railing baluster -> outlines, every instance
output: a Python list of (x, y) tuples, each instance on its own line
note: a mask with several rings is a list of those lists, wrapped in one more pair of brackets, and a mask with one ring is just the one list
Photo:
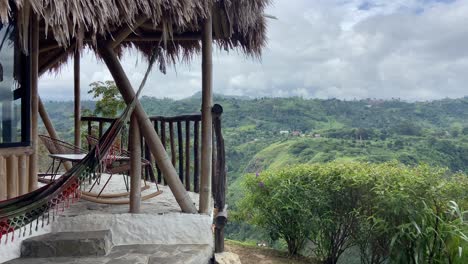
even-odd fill
[[(165, 149), (167, 149), (166, 146), (166, 125), (164, 121), (161, 121), (161, 140), (163, 145)], [(164, 179), (164, 185), (167, 185), (166, 181)]]
[(98, 125), (99, 131), (98, 129), (99, 133), (98, 131), (99, 138), (101, 138), (103, 134), (103, 121), (99, 121), (99, 125), (98, 123), (99, 127)]
[(199, 193), (199, 130), (200, 122), (198, 121), (195, 122), (194, 135), (194, 192)]
[(185, 129), (186, 136), (185, 149), (185, 187), (187, 191), (190, 191), (190, 187), (191, 183), (190, 178), (190, 120), (188, 120), (184, 123), (186, 124)]
[(184, 165), (183, 144), (183, 140), (182, 125), (181, 121), (178, 121), (177, 124), (178, 145), (178, 161), (179, 173), (179, 177), (182, 183), (184, 183)]
[(176, 163), (176, 157), (175, 146), (174, 135), (174, 131), (173, 122), (169, 122), (169, 126), (170, 140), (171, 160), (171, 161), (174, 167), (175, 167)]
[[(157, 173), (157, 181), (158, 183), (162, 183), (162, 176), (161, 171), (159, 167), (156, 163), (155, 161), (154, 163), (156, 167)], [(161, 132), (159, 130), (158, 122), (156, 119), (154, 122), (154, 128), (157, 134), (161, 137)]]
[[(145, 141), (143, 137), (141, 137), (141, 141), (144, 145), (144, 155), (145, 159), (150, 163), (148, 164), (152, 164), (152, 156), (150, 151), (149, 146), (146, 141)], [(152, 180), (150, 177), (150, 170), (152, 170), (152, 166), (145, 166), (145, 179), (150, 181)], [(152, 173), (153, 174), (154, 174), (154, 170)]]
[[(157, 132), (161, 139), (163, 146), (171, 157), (171, 162), (178, 170), (179, 176), (186, 189), (199, 193), (200, 159), (200, 129), (201, 115), (197, 114), (171, 117), (154, 116), (149, 118), (153, 123), (155, 131)], [(88, 134), (93, 135), (93, 132), (101, 137), (104, 129), (115, 119), (110, 118), (92, 117), (83, 117), (82, 121), (87, 122), (88, 126)], [(219, 168), (219, 161), (221, 153), (218, 153), (218, 134), (215, 134), (213, 138), (213, 166), (213, 186), (220, 184), (217, 180)], [(166, 185), (162, 172), (155, 162), (146, 142), (142, 145), (143, 157), (150, 161), (156, 167), (158, 183)], [(177, 139), (175, 136), (174, 123), (177, 123)], [(121, 145), (126, 145), (124, 141), (124, 136), (121, 137)], [(145, 178), (149, 176), (149, 171), (145, 171)], [(93, 126), (96, 122), (97, 128), (93, 130)], [(191, 122), (194, 123), (192, 127)]]
[[(92, 135), (92, 121), (90, 120), (87, 122), (88, 126), (88, 135)], [(91, 147), (88, 143), (88, 151), (92, 150), (91, 149)]]

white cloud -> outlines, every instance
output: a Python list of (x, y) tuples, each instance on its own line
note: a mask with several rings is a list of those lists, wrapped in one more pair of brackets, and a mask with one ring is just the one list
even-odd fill
[[(464, 87), (468, 80), (468, 8), (468, 0), (449, 1), (433, 0), (316, 0), (297, 0), (285, 1), (277, 0), (267, 12), (279, 18), (269, 21), (269, 42), (261, 62), (248, 59), (236, 52), (214, 52), (214, 86), (217, 93), (254, 96), (295, 96), (329, 98), (387, 98), (398, 97), (408, 100), (423, 100), (450, 97), (459, 97), (467, 95)], [(196, 58), (190, 66), (180, 65), (175, 69), (168, 69), (168, 75), (163, 75), (155, 70), (149, 80), (143, 94), (158, 97), (183, 98), (201, 90), (200, 60)], [(48, 98), (56, 99), (71, 98), (73, 78), (71, 66), (63, 69), (57, 79), (47, 76), (42, 80), (40, 90)], [(89, 53), (82, 60), (82, 86), (84, 91), (91, 81), (110, 79), (111, 76), (103, 64), (95, 60)], [(123, 58), (123, 64), (132, 83), (137, 86), (142, 79), (146, 64), (133, 52)]]

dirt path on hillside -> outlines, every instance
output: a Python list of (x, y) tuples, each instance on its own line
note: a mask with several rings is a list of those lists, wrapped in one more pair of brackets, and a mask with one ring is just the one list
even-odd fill
[(301, 259), (292, 259), (287, 257), (285, 253), (281, 252), (275, 250), (252, 246), (246, 246), (237, 244), (230, 241), (225, 241), (225, 251), (234, 253), (239, 255), (242, 264), (307, 264), (314, 263), (312, 260), (303, 258)]

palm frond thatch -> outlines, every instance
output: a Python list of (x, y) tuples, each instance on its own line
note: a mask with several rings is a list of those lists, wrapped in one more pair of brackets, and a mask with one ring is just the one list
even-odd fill
[[(212, 14), (213, 19), (213, 35), (215, 43), (221, 48), (227, 50), (238, 49), (250, 56), (259, 57), (262, 49), (266, 43), (266, 18), (263, 11), (272, 0), (118, 0), (17, 0), (13, 1), (0, 1), (0, 18), (2, 22), (8, 22), (15, 12), (11, 10), (18, 10), (18, 22), (23, 33), (28, 32), (27, 18), (30, 11), (39, 15), (41, 28), (40, 39), (40, 47), (49, 47), (57, 45), (57, 49), (49, 49), (47, 53), (41, 54), (40, 61), (46, 61), (57, 52), (73, 45), (78, 48), (88, 46), (95, 49), (97, 41), (113, 39), (122, 27), (129, 27), (135, 30), (118, 48), (122, 49), (131, 46), (136, 48), (149, 58), (155, 46), (161, 46), (164, 62), (174, 63), (178, 60), (186, 60), (201, 50), (200, 35), (203, 20)], [(140, 27), (137, 23), (142, 16), (149, 19)], [(15, 3), (11, 7), (8, 3)]]

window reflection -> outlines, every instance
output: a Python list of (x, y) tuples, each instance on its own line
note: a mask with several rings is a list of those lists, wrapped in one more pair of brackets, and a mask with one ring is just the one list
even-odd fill
[(21, 68), (19, 66), (20, 59), (15, 48), (15, 28), (12, 23), (7, 25), (0, 25), (0, 132), (0, 143), (13, 143), (22, 141), (21, 120), (22, 113), (21, 108), (22, 103), (21, 96), (22, 93), (20, 87), (19, 76), (21, 72)]

